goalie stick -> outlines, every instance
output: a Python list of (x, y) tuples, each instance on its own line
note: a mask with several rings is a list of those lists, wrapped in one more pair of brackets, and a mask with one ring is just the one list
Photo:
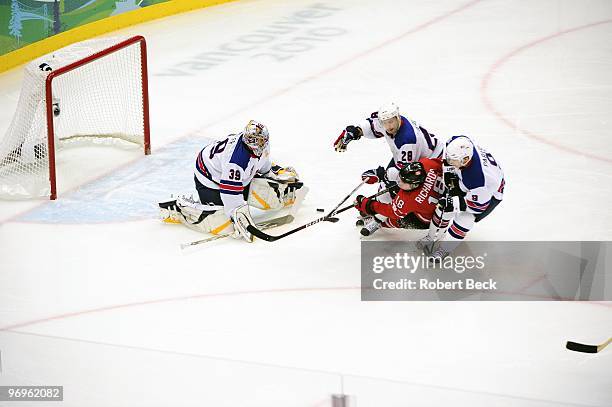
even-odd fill
[(598, 353), (602, 351), (605, 347), (612, 343), (612, 337), (605, 342), (599, 345), (591, 345), (585, 344), (569, 341), (566, 344), (566, 348), (573, 351), (587, 353)]
[[(257, 223), (256, 225), (262, 229), (268, 229), (290, 223), (295, 219), (295, 215), (301, 206), (305, 197), (308, 192), (308, 187), (304, 186), (302, 182), (296, 182), (292, 184), (300, 184), (295, 196), (294, 202), (290, 210), (289, 214)], [(225, 238), (230, 236), (234, 233), (227, 233), (227, 234), (212, 236), (208, 238), (192, 242), (181, 244), (181, 249), (183, 249), (216, 240)]]
[[(339, 219), (333, 216), (346, 211), (354, 207), (354, 204), (350, 204), (336, 211), (333, 211), (329, 214), (298, 227), (278, 236), (269, 235), (256, 228), (251, 225), (247, 227), (248, 231), (258, 238), (270, 242), (278, 240), (323, 221), (337, 222)], [(369, 196), (369, 200), (399, 187), (396, 185), (393, 186), (389, 187), (382, 190), (373, 195)], [(351, 196), (349, 195), (341, 202), (339, 206)]]
[[(291, 223), (294, 218), (292, 215), (286, 215), (281, 217), (275, 218), (257, 223), (256, 225), (258, 229), (263, 230), (272, 228), (286, 224)], [(180, 244), (180, 248), (183, 249), (213, 241), (225, 238), (230, 236), (234, 233), (227, 233), (225, 234), (215, 235), (207, 238), (187, 243)]]

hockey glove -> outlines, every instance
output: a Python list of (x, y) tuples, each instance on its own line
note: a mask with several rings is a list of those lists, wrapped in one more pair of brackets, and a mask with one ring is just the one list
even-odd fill
[(345, 152), (349, 143), (354, 140), (358, 140), (362, 136), (363, 132), (362, 132), (361, 128), (352, 125), (348, 125), (342, 132), (339, 136), (334, 143), (334, 147), (337, 152)]
[(386, 184), (389, 182), (385, 168), (380, 165), (378, 168), (365, 171), (362, 175), (362, 180), (369, 184), (373, 184), (383, 182)]
[(443, 213), (449, 213), (454, 212), (453, 195), (452, 197), (449, 193), (439, 199), (438, 204), (438, 206)]
[(374, 200), (366, 197), (362, 195), (358, 195), (356, 198), (355, 205), (354, 203), (355, 208), (361, 212), (361, 213), (365, 213), (371, 215), (375, 215), (376, 213), (373, 207)]
[(462, 191), (459, 185), (459, 178), (457, 174), (450, 172), (444, 172), (444, 182), (450, 196), (465, 196), (465, 192)]
[(249, 243), (253, 242), (254, 238), (253, 236), (247, 229), (249, 225), (253, 225), (253, 221), (250, 214), (249, 209), (246, 203), (233, 210), (231, 219), (233, 223), (235, 231), (232, 236), (237, 239), (243, 238)]
[(273, 164), (270, 171), (265, 174), (265, 177), (276, 181), (282, 183), (290, 183), (298, 181), (299, 177), (296, 171), (293, 167), (287, 166), (289, 167), (284, 167), (274, 164)]

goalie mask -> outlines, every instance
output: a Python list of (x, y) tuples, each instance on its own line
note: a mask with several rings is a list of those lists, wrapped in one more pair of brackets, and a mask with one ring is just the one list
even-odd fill
[(399, 185), (402, 190), (409, 191), (413, 190), (417, 188), (425, 182), (426, 176), (426, 172), (424, 167), (422, 163), (417, 161), (409, 163), (404, 167), (400, 170), (399, 175), (400, 178)]
[(243, 140), (246, 145), (250, 148), (254, 155), (260, 158), (268, 145), (269, 137), (268, 130), (266, 126), (254, 120), (250, 120), (246, 126), (243, 133)]

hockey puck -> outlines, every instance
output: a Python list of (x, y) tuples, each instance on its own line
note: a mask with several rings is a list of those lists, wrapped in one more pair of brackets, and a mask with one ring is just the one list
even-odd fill
[(324, 209), (322, 208), (317, 208), (316, 211), (319, 212), (324, 212)]

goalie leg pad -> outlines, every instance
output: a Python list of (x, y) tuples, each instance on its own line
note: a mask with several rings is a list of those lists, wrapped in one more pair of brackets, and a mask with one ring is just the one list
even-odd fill
[(231, 221), (224, 211), (222, 206), (208, 205), (203, 205), (193, 199), (185, 197), (180, 197), (175, 200), (159, 203), (163, 220), (168, 223), (180, 223), (188, 227), (193, 230), (204, 233), (220, 234), (223, 233), (233, 233), (234, 229)]
[(181, 223), (193, 230), (201, 232), (216, 234), (225, 233), (231, 233), (234, 231), (231, 220), (226, 215), (222, 206), (210, 205), (204, 205), (195, 200), (183, 197), (177, 198), (177, 206), (181, 213), (180, 219)]
[(254, 242), (254, 236), (247, 230), (248, 226), (255, 225), (251, 217), (248, 205), (245, 204), (234, 209), (232, 216), (235, 230), (233, 237), (239, 239), (243, 239), (250, 243)]

